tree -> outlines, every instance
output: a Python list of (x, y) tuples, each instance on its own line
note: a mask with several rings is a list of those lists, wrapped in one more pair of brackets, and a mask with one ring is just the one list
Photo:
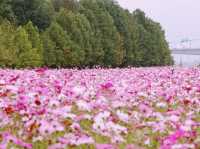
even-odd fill
[(21, 26), (19, 27), (18, 27), (15, 35), (15, 39), (14, 42), (16, 46), (17, 50), (17, 67), (23, 68), (26, 67), (34, 67), (41, 66), (41, 61), (39, 61), (41, 55), (39, 54), (37, 49), (32, 47), (32, 44), (30, 40), (29, 42), (29, 36), (25, 29)]
[[(53, 63), (50, 61), (54, 61), (56, 65), (57, 66), (61, 67), (72, 66), (79, 66), (84, 60), (84, 51), (81, 51), (78, 46), (77, 46), (71, 41), (69, 36), (67, 34), (59, 24), (55, 22), (53, 22), (49, 28), (46, 31), (43, 37), (44, 41), (47, 41), (48, 43), (49, 44), (44, 44), (45, 52), (45, 60), (49, 60), (45, 62), (48, 66)], [(46, 49), (49, 48), (50, 46), (50, 49)], [(47, 38), (47, 39), (44, 38), (48, 37)]]
[[(94, 26), (95, 34), (99, 34), (102, 48), (104, 52), (104, 57), (103, 61), (105, 66), (118, 66), (122, 64), (123, 59), (120, 58), (124, 56), (119, 56), (119, 52), (121, 55), (122, 51), (121, 48), (119, 48), (121, 44), (120, 36), (114, 24), (114, 22), (112, 18), (108, 12), (105, 9), (101, 8), (97, 1), (95, 0), (89, 1), (91, 0), (82, 0), (81, 3), (86, 9), (90, 9), (94, 15), (97, 21), (93, 22), (95, 23)], [(90, 19), (90, 17), (87, 18)]]
[(81, 65), (90, 65), (92, 62), (92, 43), (93, 37), (92, 39), (93, 33), (89, 22), (85, 16), (79, 13), (74, 13), (71, 11), (66, 11), (65, 9), (61, 9), (61, 10), (57, 16), (57, 21), (68, 34), (75, 45), (76, 42), (76, 46), (79, 46), (81, 51), (83, 51), (85, 54), (85, 60), (83, 64)]
[(133, 14), (133, 16), (138, 24), (139, 28), (139, 39), (138, 43), (139, 45), (138, 49), (143, 52), (142, 53), (143, 57), (141, 62), (142, 66), (153, 66), (164, 65), (168, 65), (173, 63), (168, 45), (165, 38), (164, 32), (161, 27), (159, 23), (153, 21), (145, 16), (145, 13), (140, 10), (136, 10)]
[(39, 67), (44, 65), (51, 67), (83, 67), (87, 66), (91, 67), (98, 65), (108, 67), (142, 66), (149, 66), (168, 65), (173, 64), (173, 62), (168, 44), (165, 38), (165, 33), (160, 24), (147, 17), (144, 12), (138, 9), (132, 13), (124, 9), (114, 0), (0, 0), (0, 65), (9, 67), (17, 65), (19, 67)]
[(53, 7), (49, 1), (43, 0), (12, 0), (11, 2), (12, 10), (17, 19), (17, 23), (20, 25), (24, 25), (25, 24), (29, 22), (27, 21), (32, 21), (34, 25), (35, 25), (41, 30), (43, 30), (49, 26), (52, 20), (54, 15), (54, 11)]
[(20, 26), (17, 30), (15, 35), (15, 39), (14, 41), (16, 45), (17, 51), (17, 55), (18, 57), (17, 62), (17, 66), (20, 67), (26, 67), (30, 65), (30, 59), (28, 58), (31, 58), (31, 51), (32, 47), (31, 43), (28, 38), (28, 35), (24, 28)]
[(0, 66), (3, 67), (11, 67), (15, 66), (17, 56), (16, 53), (16, 48), (14, 44), (14, 38), (15, 30), (14, 26), (9, 22), (10, 21), (4, 20), (2, 24), (0, 24)]
[(106, 9), (112, 17), (115, 25), (120, 35), (122, 52), (124, 53), (120, 54), (123, 56), (123, 64), (122, 66), (134, 65), (133, 60), (137, 61), (136, 60), (136, 56), (134, 55), (136, 48), (135, 50), (134, 39), (135, 39), (133, 35), (135, 35), (135, 30), (136, 26), (131, 15), (130, 15), (129, 11), (127, 11), (120, 7), (118, 3), (116, 1), (110, 0), (98, 0), (99, 5), (104, 9)]
[(79, 4), (77, 0), (51, 0), (52, 3), (55, 10), (58, 12), (61, 11), (59, 10), (63, 8), (70, 11), (78, 11), (79, 7)]
[(15, 21), (15, 16), (12, 10), (12, 4), (11, 6), (12, 0), (0, 0), (0, 16), (2, 19), (6, 19), (13, 22)]
[[(64, 49), (68, 47), (69, 39), (69, 38), (61, 27), (57, 23), (53, 22), (49, 28), (46, 31), (45, 35), (46, 35), (48, 40), (52, 40), (47, 42), (51, 45), (46, 46), (49, 47), (54, 47), (54, 49), (45, 49), (45, 55), (49, 58), (44, 58), (50, 60), (46, 62), (47, 64), (48, 65), (52, 63), (50, 58), (53, 58), (53, 62), (54, 60), (55, 62), (55, 64), (60, 67), (63, 66), (64, 66), (65, 62), (64, 53)], [(50, 50), (52, 51), (47, 51)], [(55, 57), (54, 59), (53, 57)], [(51, 55), (52, 53), (52, 56)]]
[(42, 37), (43, 45), (44, 53), (43, 51), (44, 62), (45, 66), (52, 67), (56, 67), (57, 65), (56, 47), (56, 43), (53, 41), (52, 41), (50, 36), (48, 32), (49, 31), (47, 31), (43, 33), (41, 37)]
[(34, 27), (31, 21), (27, 23), (24, 27), (26, 31), (28, 34), (28, 38), (32, 45), (33, 50), (34, 48), (35, 56), (36, 56), (35, 61), (37, 61), (36, 67), (37, 66), (42, 66), (43, 64), (43, 46), (42, 41), (40, 37), (39, 30), (38, 31), (37, 27)]
[(84, 15), (90, 23), (91, 28), (92, 32), (91, 39), (92, 53), (90, 66), (100, 65), (102, 66), (104, 65), (104, 61), (103, 63), (105, 53), (103, 49), (101, 41), (102, 37), (101, 33), (98, 27), (98, 21), (93, 11), (89, 9), (83, 7), (80, 9), (80, 13)]

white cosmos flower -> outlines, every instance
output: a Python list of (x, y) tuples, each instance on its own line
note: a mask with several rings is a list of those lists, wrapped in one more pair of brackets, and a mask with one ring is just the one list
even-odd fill
[(158, 102), (156, 105), (156, 107), (161, 108), (166, 108), (167, 106), (167, 104), (163, 102)]
[(194, 144), (175, 144), (174, 146), (173, 144), (171, 148), (174, 149), (195, 149), (195, 148)]
[(80, 100), (76, 102), (77, 105), (80, 110), (82, 110), (91, 111), (91, 107), (86, 101)]
[(85, 92), (85, 88), (81, 86), (75, 86), (72, 90), (75, 94), (79, 96), (83, 94)]
[(174, 115), (170, 115), (172, 116), (168, 117), (168, 120), (175, 122), (178, 122), (180, 118), (181, 117)]
[(120, 120), (124, 122), (128, 122), (129, 121), (129, 117), (128, 114), (125, 113), (119, 110), (118, 109), (116, 113)]

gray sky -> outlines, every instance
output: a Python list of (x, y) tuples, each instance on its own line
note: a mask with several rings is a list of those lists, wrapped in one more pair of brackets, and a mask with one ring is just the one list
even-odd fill
[[(180, 47), (184, 46), (186, 47), (190, 47), (190, 43), (180, 44), (174, 43), (174, 42), (178, 42), (182, 40), (183, 39), (187, 39), (191, 40), (196, 39), (200, 39), (200, 0), (117, 0), (122, 7), (127, 8), (132, 11), (138, 8), (142, 9), (147, 15), (148, 16), (154, 20), (161, 23), (162, 26), (166, 32), (166, 36), (168, 41), (173, 42), (172, 47)], [(191, 46), (194, 47), (200, 47), (200, 40), (196, 40), (192, 42)]]

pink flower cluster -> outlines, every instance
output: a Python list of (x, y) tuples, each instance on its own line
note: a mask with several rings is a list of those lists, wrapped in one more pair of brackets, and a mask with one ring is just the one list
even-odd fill
[(23, 70), (18, 70), (0, 69), (0, 149), (5, 149), (9, 146), (17, 146), (29, 149), (35, 148), (35, 144), (40, 143), (48, 144), (45, 148), (54, 149), (63, 149), (67, 147), (74, 147), (84, 145), (92, 146), (98, 149), (116, 149), (120, 148), (133, 149), (196, 149), (200, 148), (200, 68), (185, 68), (158, 67), (154, 68), (138, 68), (116, 69), (88, 69), (84, 70), (66, 69), (53, 70), (49, 69)]

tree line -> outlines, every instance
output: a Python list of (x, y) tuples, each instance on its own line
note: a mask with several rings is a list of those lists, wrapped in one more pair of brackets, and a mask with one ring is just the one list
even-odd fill
[(0, 0), (0, 67), (7, 67), (21, 68), (30, 67), (41, 67), (45, 66), (50, 67), (91, 67), (95, 66), (112, 67), (143, 66), (161, 66), (173, 64), (168, 44), (165, 38), (165, 34), (160, 24), (147, 17), (141, 10), (136, 10), (132, 12), (122, 8), (116, 1), (112, 0), (26, 0)]

